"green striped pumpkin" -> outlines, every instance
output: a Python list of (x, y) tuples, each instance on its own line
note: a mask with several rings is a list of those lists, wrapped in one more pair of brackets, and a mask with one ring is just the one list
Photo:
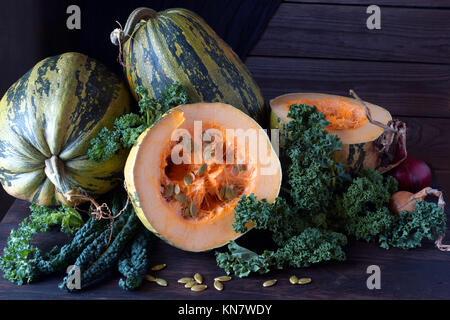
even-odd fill
[[(130, 87), (136, 99), (135, 88), (142, 85), (148, 89), (150, 94), (156, 97), (160, 96), (166, 86), (176, 81), (187, 87), (187, 91), (191, 102), (222, 102), (232, 105), (248, 114), (258, 121), (262, 121), (264, 106), (264, 101), (259, 88), (246, 67), (240, 59), (226, 43), (210, 28), (204, 20), (194, 13), (185, 9), (168, 9), (154, 14), (144, 23), (140, 22), (133, 28), (131, 36), (123, 45), (123, 59), (125, 66), (125, 71)], [(152, 11), (147, 8), (139, 8), (135, 12), (141, 10)]]
[[(114, 120), (129, 110), (130, 98), (127, 88), (119, 78), (93, 59), (78, 53), (67, 53), (42, 60), (10, 87), (0, 102), (0, 181), (6, 191), (14, 197), (43, 205), (54, 205), (68, 202), (63, 194), (68, 190), (79, 189), (94, 197), (108, 191), (118, 183), (117, 178), (122, 176), (122, 171), (126, 158), (125, 152), (101, 163), (90, 161), (86, 154), (92, 140), (103, 126), (112, 127)], [(57, 171), (54, 180), (49, 175), (49, 169)]]

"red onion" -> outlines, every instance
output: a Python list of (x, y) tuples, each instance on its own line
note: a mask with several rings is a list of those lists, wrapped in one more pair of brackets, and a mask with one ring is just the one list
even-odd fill
[(396, 167), (388, 173), (395, 178), (398, 182), (399, 190), (405, 190), (410, 192), (415, 193), (424, 188), (428, 186), (431, 180), (431, 171), (428, 165), (424, 161), (412, 157), (408, 157)]

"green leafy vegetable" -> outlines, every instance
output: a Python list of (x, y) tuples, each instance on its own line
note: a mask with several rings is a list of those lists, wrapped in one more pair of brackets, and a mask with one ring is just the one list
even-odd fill
[(293, 118), (287, 125), (288, 132), (286, 145), (287, 147), (286, 154), (289, 158), (287, 170), (290, 195), (296, 208), (300, 210), (314, 215), (319, 214), (326, 214), (329, 207), (333, 200), (333, 194), (334, 190), (339, 189), (346, 176), (343, 165), (334, 161), (332, 157), (333, 152), (341, 149), (341, 143), (336, 135), (330, 135), (324, 129), (329, 123), (325, 118), (324, 114), (317, 111), (317, 107), (311, 107), (305, 104), (295, 105), (290, 106), (288, 117)]
[(105, 127), (100, 130), (97, 136), (90, 141), (91, 145), (88, 151), (88, 155), (91, 160), (98, 161), (103, 161), (113, 156), (123, 149), (127, 149), (133, 146), (141, 133), (161, 118), (162, 115), (175, 106), (188, 103), (188, 98), (185, 87), (178, 83), (173, 83), (165, 88), (159, 99), (149, 97), (147, 89), (141, 86), (136, 88), (136, 92), (140, 97), (139, 104), (140, 110), (139, 114), (132, 113), (126, 114), (116, 119), (112, 130)]
[[(63, 206), (59, 209), (52, 209), (42, 206), (30, 205), (31, 214), (21, 222), (18, 229), (12, 230), (7, 241), (7, 246), (4, 250), (4, 253), (0, 261), (0, 267), (4, 273), (3, 277), (22, 286), (23, 283), (28, 283), (35, 279), (38, 275), (37, 268), (38, 259), (35, 257), (43, 257), (42, 252), (31, 243), (33, 236), (39, 232), (45, 232), (49, 231), (51, 227), (61, 225), (61, 231), (70, 234), (72, 234), (84, 224), (83, 220), (79, 213), (74, 209), (67, 206)], [(56, 253), (56, 248), (49, 253), (52, 255)]]
[(148, 269), (148, 249), (150, 238), (150, 232), (146, 230), (142, 230), (131, 244), (126, 248), (119, 261), (118, 266), (118, 270), (124, 277), (119, 280), (119, 286), (126, 290), (134, 290), (141, 286)]

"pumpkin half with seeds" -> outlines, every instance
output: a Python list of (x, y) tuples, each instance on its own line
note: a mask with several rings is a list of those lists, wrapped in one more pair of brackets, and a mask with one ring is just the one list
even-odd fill
[(234, 208), (242, 195), (254, 193), (258, 198), (273, 202), (279, 193), (281, 181), (281, 168), (279, 160), (266, 133), (252, 118), (230, 105), (219, 103), (198, 103), (176, 107), (140, 135), (127, 160), (125, 168), (125, 177), (128, 193), (137, 214), (145, 226), (158, 236), (170, 244), (184, 250), (197, 252), (204, 251), (219, 247), (240, 236), (232, 227), (234, 220)]
[(329, 134), (336, 134), (342, 142), (342, 150), (335, 152), (336, 161), (342, 162), (349, 171), (357, 172), (363, 169), (375, 169), (383, 173), (393, 168), (406, 158), (406, 127), (404, 123), (398, 120), (392, 120), (390, 112), (379, 106), (362, 101), (352, 90), (357, 99), (337, 95), (314, 93), (294, 93), (282, 95), (270, 101), (271, 113), (270, 125), (272, 129), (280, 128), (280, 147), (284, 144), (286, 132), (285, 124), (289, 122), (288, 114), (290, 105), (295, 104), (304, 104), (316, 107), (318, 111), (324, 113), (330, 124), (325, 128)]

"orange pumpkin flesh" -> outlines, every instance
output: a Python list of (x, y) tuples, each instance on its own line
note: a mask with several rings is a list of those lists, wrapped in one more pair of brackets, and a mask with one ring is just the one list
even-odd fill
[[(281, 174), (280, 163), (265, 133), (258, 136), (258, 145), (265, 145), (256, 154), (248, 142), (243, 146), (238, 143), (238, 137), (227, 137), (227, 129), (260, 130), (260, 126), (252, 119), (237, 109), (229, 105), (218, 103), (199, 103), (180, 106), (174, 109), (151, 128), (147, 129), (139, 138), (136, 146), (132, 148), (125, 169), (125, 175), (128, 192), (138, 215), (147, 228), (171, 244), (184, 250), (193, 251), (203, 251), (219, 247), (240, 236), (232, 227), (234, 219), (234, 208), (242, 195), (254, 193), (258, 198), (264, 198), (271, 202), (277, 197), (281, 182)], [(210, 128), (222, 134), (222, 141), (209, 138)], [(173, 159), (173, 154), (191, 159), (190, 163), (177, 163)], [(181, 130), (189, 133), (189, 138), (173, 135)], [(201, 131), (197, 130), (194, 121), (201, 121)], [(271, 174), (263, 174), (269, 167), (273, 169)], [(244, 157), (245, 163), (238, 163), (239, 156)], [(234, 158), (233, 162), (226, 161), (232, 154)], [(187, 154), (183, 153), (187, 149), (194, 152)]]
[[(335, 153), (335, 157), (337, 161), (342, 162), (350, 169), (360, 170), (362, 168), (376, 169), (380, 162), (379, 153), (375, 147), (374, 141), (383, 134), (384, 129), (369, 122), (366, 116), (364, 107), (355, 99), (335, 95), (315, 93), (293, 93), (280, 96), (270, 101), (271, 111), (271, 128), (278, 128), (282, 131), (285, 123), (289, 122), (287, 115), (291, 104), (306, 104), (312, 106), (316, 106), (319, 111), (325, 114), (327, 120), (331, 122), (325, 129), (331, 134), (336, 134), (342, 143), (342, 150)], [(389, 112), (385, 109), (379, 106), (368, 103), (366, 103), (371, 113), (373, 119), (386, 125), (392, 118)], [(283, 144), (282, 140), (279, 144)]]

